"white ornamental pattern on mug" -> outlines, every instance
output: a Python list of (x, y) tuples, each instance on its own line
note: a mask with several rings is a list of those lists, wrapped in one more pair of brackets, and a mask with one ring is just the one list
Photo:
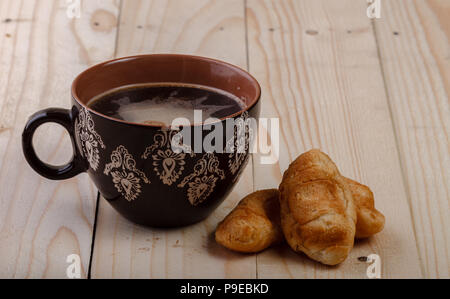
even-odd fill
[(229, 157), (230, 158), (228, 163), (230, 171), (234, 175), (243, 169), (240, 167), (245, 165), (248, 161), (249, 153), (250, 142), (253, 138), (253, 130), (251, 126), (251, 121), (248, 112), (244, 112), (243, 115), (235, 120), (235, 128), (234, 137), (227, 142), (226, 149), (230, 154)]
[(197, 206), (206, 200), (210, 194), (214, 191), (216, 184), (219, 179), (224, 180), (225, 176), (224, 172), (219, 167), (219, 161), (217, 157), (212, 153), (206, 153), (197, 163), (194, 167), (194, 172), (188, 176), (184, 178), (182, 182), (177, 187), (182, 188), (188, 185), (189, 187), (187, 192), (188, 200), (193, 206)]
[[(195, 156), (195, 155), (190, 148), (182, 143), (181, 137), (176, 130), (164, 129), (154, 135), (154, 142), (151, 146), (147, 148), (142, 156), (143, 159), (147, 159), (151, 157), (153, 161), (154, 170), (164, 184), (170, 186), (178, 180), (184, 169), (186, 155)], [(182, 149), (179, 153), (172, 151), (172, 142)]]
[(142, 186), (141, 185), (141, 181), (150, 185), (150, 180), (146, 177), (144, 173), (136, 168), (136, 162), (133, 157), (124, 146), (120, 145), (111, 155), (111, 162), (105, 166), (104, 174), (112, 176), (115, 188), (130, 202), (136, 199), (140, 195)]
[(100, 157), (99, 154), (99, 145), (102, 149), (106, 148), (100, 136), (95, 130), (95, 125), (93, 120), (89, 112), (86, 108), (82, 108), (79, 113), (75, 126), (75, 130), (80, 140), (81, 144), (81, 148), (82, 154), (87, 160), (91, 168), (95, 171), (98, 169)]

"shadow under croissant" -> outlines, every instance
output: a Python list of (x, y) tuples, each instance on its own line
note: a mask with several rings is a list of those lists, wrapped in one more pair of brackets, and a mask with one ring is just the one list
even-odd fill
[[(332, 266), (323, 264), (318, 262), (311, 259), (305, 254), (300, 252), (296, 252), (291, 249), (287, 243), (281, 243), (270, 248), (261, 253), (263, 255), (268, 259), (278, 259), (282, 260), (289, 275), (292, 278), (297, 277), (289, 272), (289, 267), (296, 267), (300, 265), (309, 269), (321, 270), (334, 269), (340, 268), (342, 264)], [(261, 262), (258, 263), (261, 265)]]
[(215, 232), (211, 232), (213, 233), (208, 234), (206, 249), (207, 249), (209, 255), (228, 261), (239, 260), (253, 256), (258, 255), (255, 253), (246, 253), (234, 251), (228, 249), (219, 244), (215, 241)]

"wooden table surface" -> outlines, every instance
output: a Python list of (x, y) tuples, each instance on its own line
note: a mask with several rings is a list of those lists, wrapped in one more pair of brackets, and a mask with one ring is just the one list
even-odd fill
[[(381, 19), (369, 19), (366, 14), (367, 0), (318, 1), (314, 0), (97, 0), (81, 1), (81, 19), (67, 17), (67, 1), (0, 0), (0, 278), (66, 278), (68, 255), (77, 254), (81, 257), (82, 277), (99, 278), (365, 278), (368, 265), (357, 258), (377, 253), (381, 258), (383, 278), (450, 278), (449, 150), (450, 36), (450, 0), (382, 1)], [(70, 84), (74, 77), (89, 66), (112, 58), (141, 53), (187, 53), (218, 58), (248, 69), (263, 86), (262, 117), (280, 117), (280, 162), (275, 165), (261, 165), (260, 156), (255, 155), (239, 183), (227, 200), (206, 221), (188, 228), (173, 230), (158, 230), (136, 226), (120, 217), (98, 193), (86, 174), (60, 183), (39, 177), (25, 162), (21, 148), (21, 133), (28, 117), (40, 109), (51, 107), (70, 107)], [(290, 161), (311, 148), (320, 148), (331, 155), (344, 174), (371, 186), (375, 194), (377, 206), (387, 216), (386, 229), (367, 241), (357, 242), (347, 261), (338, 267), (326, 267), (292, 252), (285, 244), (256, 255), (244, 255), (231, 252), (217, 245), (212, 236), (217, 224), (242, 197), (255, 190), (277, 187)], [(65, 131), (55, 125), (41, 127), (35, 140), (40, 157), (53, 164), (65, 163), (71, 156), (70, 141)]]

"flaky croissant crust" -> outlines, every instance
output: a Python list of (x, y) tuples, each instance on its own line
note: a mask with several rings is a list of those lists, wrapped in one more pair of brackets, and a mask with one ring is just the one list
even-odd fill
[(282, 240), (282, 233), (280, 225), (280, 215), (278, 199), (279, 193), (277, 189), (259, 191), (251, 194), (242, 200), (234, 210), (219, 224), (215, 234), (216, 241), (223, 246), (229, 249), (240, 252), (249, 253), (261, 252), (273, 244)]
[(356, 238), (360, 239), (363, 238), (367, 238), (378, 233), (383, 230), (385, 223), (385, 219), (384, 215), (375, 208), (374, 196), (370, 188), (355, 181), (347, 178), (345, 179), (351, 190), (356, 209), (357, 214), (356, 233)]
[[(276, 190), (265, 190), (256, 192), (244, 198), (238, 206), (220, 223), (216, 233), (217, 242), (232, 250), (251, 253), (259, 252), (280, 241), (283, 233), (290, 246), (296, 251), (303, 252), (312, 258), (325, 264), (334, 265), (344, 261), (352, 247), (354, 238), (367, 238), (379, 232), (384, 228), (385, 220), (384, 215), (375, 209), (374, 196), (370, 188), (355, 181), (341, 176), (336, 166), (328, 156), (316, 149), (303, 155), (291, 164), (290, 168), (285, 173), (280, 189), (281, 193)], [(282, 224), (280, 224), (280, 213), (282, 218)]]
[(356, 211), (348, 184), (340, 174), (335, 164), (327, 155), (317, 150), (313, 150), (300, 156), (289, 168), (285, 173), (280, 188), (281, 222), (285, 238), (293, 250), (303, 252), (311, 258), (327, 265), (335, 265), (344, 261), (353, 247), (356, 228)]

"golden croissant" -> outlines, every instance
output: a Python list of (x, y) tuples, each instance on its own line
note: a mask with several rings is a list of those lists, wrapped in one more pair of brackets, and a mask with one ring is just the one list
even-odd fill
[(261, 252), (273, 244), (282, 240), (282, 232), (280, 226), (280, 215), (278, 199), (279, 195), (278, 189), (259, 191), (251, 194), (242, 200), (234, 210), (219, 224), (215, 234), (216, 241), (223, 246), (229, 249), (240, 252), (249, 253)]
[(374, 196), (370, 188), (357, 182), (347, 178), (345, 178), (351, 190), (356, 209), (357, 216), (356, 231), (356, 238), (367, 238), (383, 230), (385, 222), (385, 216), (377, 210), (375, 208)]
[[(317, 150), (313, 150), (299, 157), (286, 172), (280, 189), (285, 196), (279, 199), (282, 203), (281, 216), (283, 220), (283, 229), (288, 242), (294, 250), (304, 252), (312, 258), (326, 264), (333, 265), (344, 261), (353, 244), (352, 238), (367, 238), (379, 232), (384, 228), (385, 218), (375, 207), (373, 194), (369, 187), (347, 178), (341, 176), (336, 166), (327, 155)], [(282, 233), (279, 214), (280, 210), (278, 199), (280, 194), (277, 190), (264, 190), (252, 194), (243, 199), (239, 205), (220, 223), (216, 233), (216, 241), (232, 250), (251, 253), (261, 251), (282, 239)], [(351, 195), (350, 206), (345, 205)], [(356, 224), (354, 229), (354, 216), (356, 212)]]
[(356, 210), (351, 191), (347, 182), (340, 174), (335, 164), (327, 155), (317, 150), (313, 150), (302, 155), (290, 165), (289, 169), (285, 173), (280, 188), (281, 222), (285, 238), (292, 249), (298, 252), (302, 252), (313, 259), (327, 265), (335, 265), (344, 261), (353, 247), (356, 229)]

